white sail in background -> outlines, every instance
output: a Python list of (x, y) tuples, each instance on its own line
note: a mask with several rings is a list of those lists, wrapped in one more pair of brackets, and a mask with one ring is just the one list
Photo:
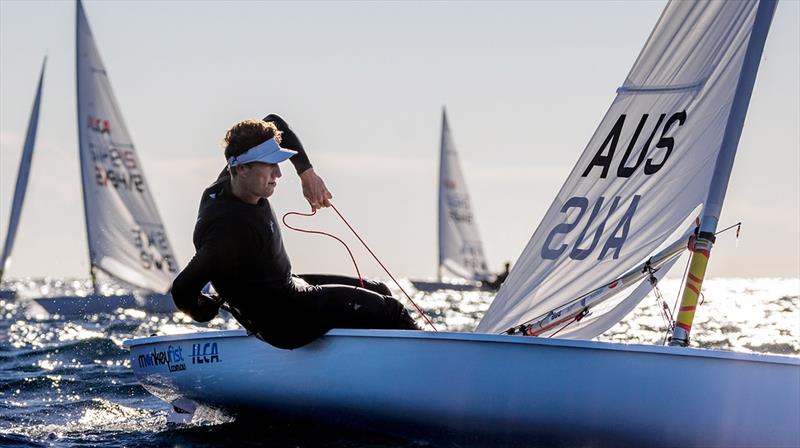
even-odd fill
[(0, 279), (2, 279), (3, 274), (10, 264), (11, 259), (10, 255), (13, 247), (27, 188), (30, 170), (32, 163), (33, 150), (35, 143), (37, 133), (43, 81), (46, 63), (46, 57), (42, 65), (35, 98), (29, 121), (22, 153), (20, 160), (8, 227), (5, 241), (0, 259)]
[[(686, 235), (707, 196), (755, 17), (757, 1), (711, 2), (669, 2), (607, 113), (477, 329), (481, 332), (500, 332), (541, 316), (615, 280), (667, 245)], [(594, 337), (614, 322), (597, 325), (594, 332), (585, 331), (591, 320), (604, 316), (595, 309), (578, 325), (564, 328), (557, 337)], [(634, 294), (639, 301), (649, 288), (643, 287)], [(619, 305), (632, 308), (631, 301), (626, 299)]]
[(77, 73), (79, 148), (86, 221), (91, 265), (129, 284), (148, 290), (162, 293), (168, 290), (178, 267), (166, 233), (143, 172), (141, 163), (121, 115), (80, 1), (77, 2)]
[(445, 110), (443, 108), (440, 155), (439, 191), (439, 269), (443, 267), (455, 275), (469, 280), (484, 281), (489, 280), (489, 274), (475, 218), (471, 208), (469, 196), (461, 169), (456, 148), (451, 137)]

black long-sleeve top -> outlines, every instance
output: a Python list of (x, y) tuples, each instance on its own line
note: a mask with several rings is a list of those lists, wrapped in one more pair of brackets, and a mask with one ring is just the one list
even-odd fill
[[(267, 300), (289, 287), (291, 280), (291, 264), (283, 244), (279, 226), (268, 200), (262, 199), (256, 204), (245, 203), (232, 194), (228, 170), (223, 170), (216, 181), (203, 192), (193, 237), (196, 254), (173, 282), (172, 295), (177, 307), (194, 319), (204, 321), (214, 317), (198, 306), (198, 298), (205, 285), (210, 281), (222, 297), (244, 312), (266, 304), (257, 302)], [(283, 133), (282, 146), (299, 152), (290, 159), (299, 175), (312, 166), (298, 138), (281, 117), (273, 114), (265, 117), (264, 121), (273, 121)]]
[(294, 166), (297, 174), (301, 174), (306, 170), (312, 167), (305, 150), (301, 142), (298, 137), (282, 117), (275, 114), (270, 114), (262, 120), (275, 123), (279, 131), (282, 131), (282, 137), (281, 146), (299, 152), (289, 159)]

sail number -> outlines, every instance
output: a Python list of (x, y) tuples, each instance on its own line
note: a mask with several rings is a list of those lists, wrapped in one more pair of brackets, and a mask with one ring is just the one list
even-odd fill
[[(586, 197), (571, 197), (563, 205), (560, 212), (567, 216), (567, 221), (555, 225), (549, 233), (542, 246), (541, 255), (543, 259), (554, 260), (566, 254), (573, 260), (584, 260), (601, 247), (596, 260), (601, 260), (610, 255), (613, 259), (617, 259), (629, 235), (632, 219), (641, 200), (642, 195), (635, 195), (629, 199), (624, 199), (620, 196), (608, 197), (601, 196), (591, 201)], [(649, 114), (643, 114), (624, 153), (617, 163), (615, 173), (617, 178), (629, 178), (641, 168), (644, 176), (653, 175), (663, 168), (672, 154), (675, 144), (675, 139), (667, 135), (670, 131), (678, 128), (686, 122), (687, 115), (686, 110), (669, 115), (661, 113), (651, 131), (646, 133), (646, 138), (635, 161), (629, 161), (649, 118)], [(622, 113), (593, 157), (580, 176), (587, 177), (599, 169), (599, 177), (604, 180), (612, 170), (612, 164), (627, 116)], [(559, 235), (566, 235), (576, 231), (582, 224), (582, 228), (571, 244), (563, 243), (559, 245), (555, 242)], [(660, 128), (660, 136), (651, 153), (650, 146)], [(617, 221), (610, 219), (617, 211), (625, 211)], [(607, 212), (600, 214), (605, 204)], [(607, 229), (612, 231), (603, 238)], [(575, 219), (569, 220), (570, 215)]]
[(163, 229), (153, 229), (149, 231), (138, 227), (131, 228), (133, 244), (140, 252), (140, 261), (143, 268), (150, 270), (154, 269), (173, 273), (177, 273), (177, 265), (174, 258), (170, 252), (167, 238)]
[[(624, 178), (630, 178), (642, 164), (647, 156), (651, 142), (664, 120), (667, 114), (661, 114), (644, 144), (634, 165), (628, 166), (629, 158), (644, 127), (649, 118), (649, 114), (643, 114), (624, 154), (620, 160), (616, 172), (617, 177)], [(674, 138), (665, 136), (671, 128), (681, 126), (685, 123), (687, 117), (686, 110), (671, 115), (662, 128), (661, 136), (655, 146), (656, 152), (663, 153), (647, 159), (643, 170), (645, 175), (651, 175), (661, 170), (669, 158), (674, 148)], [(596, 166), (601, 168), (600, 178), (606, 178), (609, 172), (622, 131), (627, 116), (623, 113), (616, 122), (611, 131), (601, 145), (591, 161), (582, 173), (581, 177), (587, 177)], [(609, 152), (604, 153), (607, 147)]]
[(469, 224), (473, 221), (473, 217), (470, 208), (468, 197), (451, 193), (446, 198), (448, 216), (455, 222), (461, 222)]
[[(576, 260), (582, 260), (587, 258), (598, 246), (604, 231), (609, 223), (609, 219), (620, 206), (621, 197), (617, 196), (612, 199), (609, 210), (592, 235), (587, 234), (592, 225), (597, 219), (600, 211), (607, 198), (600, 196), (591, 209), (590, 215), (583, 228), (569, 251), (569, 258)], [(582, 197), (572, 197), (562, 206), (561, 213), (570, 213), (577, 209), (577, 216), (573, 221), (559, 224), (552, 229), (542, 247), (541, 254), (542, 258), (554, 260), (563, 255), (569, 247), (566, 243), (556, 247), (552, 247), (553, 241), (557, 235), (571, 233), (580, 223), (590, 206), (589, 199)], [(632, 219), (641, 198), (641, 195), (635, 195), (626, 210), (624, 215), (616, 224), (613, 231), (606, 240), (597, 260), (601, 260), (610, 253), (614, 259), (618, 258), (623, 245), (627, 239)]]
[(145, 183), (143, 175), (139, 171), (136, 155), (133, 149), (120, 149), (111, 139), (111, 126), (110, 121), (89, 115), (87, 119), (87, 127), (100, 139), (90, 139), (88, 145), (91, 156), (94, 163), (96, 184), (103, 187), (112, 186), (116, 189), (145, 193)]
[(473, 271), (486, 271), (487, 267), (484, 260), (484, 256), (480, 247), (470, 242), (465, 242), (461, 249), (461, 264), (465, 267)]

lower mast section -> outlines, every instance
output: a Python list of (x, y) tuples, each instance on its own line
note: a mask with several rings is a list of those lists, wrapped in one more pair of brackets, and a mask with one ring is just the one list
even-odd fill
[(690, 334), (706, 271), (711, 249), (715, 240), (713, 233), (700, 232), (689, 248), (692, 252), (689, 271), (685, 283), (679, 311), (669, 345), (685, 347), (689, 345), (690, 339)]

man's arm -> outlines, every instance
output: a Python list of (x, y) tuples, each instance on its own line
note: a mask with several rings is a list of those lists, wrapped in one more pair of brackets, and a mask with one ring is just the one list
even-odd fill
[(302, 174), (307, 170), (313, 168), (304, 148), (299, 138), (289, 126), (287, 122), (283, 118), (276, 114), (268, 114), (262, 121), (274, 123), (282, 134), (281, 146), (288, 149), (298, 152), (288, 160), (293, 164), (298, 175)]
[(202, 290), (211, 278), (213, 254), (208, 246), (203, 246), (195, 255), (188, 264), (174, 280), (171, 291), (176, 307), (196, 321), (207, 322), (214, 318), (218, 314), (219, 305), (203, 295)]
[(195, 255), (172, 283), (172, 295), (177, 308), (198, 322), (205, 322), (211, 320), (217, 315), (220, 303), (203, 294), (203, 289), (213, 278), (218, 277), (227, 269), (231, 269), (235, 266), (237, 254), (241, 253), (242, 248), (253, 244), (248, 229), (243, 229), (236, 226), (230, 220), (218, 219), (208, 223), (203, 233), (202, 240)]
[(291, 129), (284, 119), (275, 114), (270, 114), (263, 119), (264, 121), (273, 122), (283, 134), (281, 146), (299, 152), (289, 159), (293, 164), (301, 180), (304, 197), (308, 200), (313, 209), (323, 208), (331, 206), (330, 200), (332, 196), (321, 177), (317, 175), (312, 166), (304, 148), (298, 137)]

